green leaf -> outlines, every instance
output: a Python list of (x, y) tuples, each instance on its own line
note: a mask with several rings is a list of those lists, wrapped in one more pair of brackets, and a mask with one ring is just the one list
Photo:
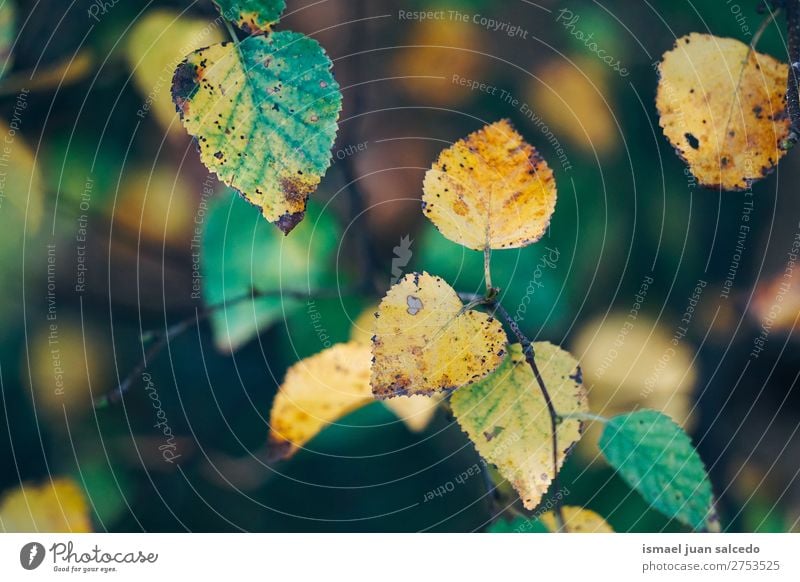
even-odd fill
[[(545, 399), (519, 344), (509, 346), (509, 355), (496, 371), (482, 380), (457, 389), (451, 399), (452, 411), (462, 428), (474, 443), (479, 454), (486, 460), (496, 465), (502, 477), (508, 480), (519, 494), (525, 507), (531, 510), (536, 508), (555, 476), (553, 457), (552, 424)], [(547, 342), (536, 342), (534, 346), (537, 364), (556, 410), (561, 415), (588, 411), (587, 394), (581, 383), (580, 370), (575, 359), (567, 352)], [(565, 419), (557, 427), (558, 469), (562, 466), (568, 452), (581, 436), (581, 422), (574, 419)]]
[(703, 463), (685, 432), (668, 416), (653, 410), (643, 410), (614, 417), (608, 421), (600, 438), (599, 447), (608, 461), (619, 473), (623, 479), (657, 510), (696, 529), (717, 529), (718, 523), (713, 504), (713, 492)]
[(277, 23), (286, 7), (286, 0), (213, 0), (225, 19), (235, 23), (241, 29), (251, 34), (269, 31), (273, 25)]
[(521, 517), (517, 517), (512, 520), (500, 519), (491, 524), (487, 529), (487, 533), (549, 533), (550, 531), (541, 521), (532, 518), (528, 519)]
[(211, 207), (203, 239), (201, 267), (203, 299), (207, 305), (227, 304), (213, 313), (211, 320), (216, 345), (222, 352), (233, 352), (273, 324), (305, 305), (306, 301), (293, 297), (272, 296), (241, 300), (255, 290), (260, 292), (280, 290), (289, 291), (312, 292), (326, 281), (339, 238), (332, 217), (313, 208), (309, 209), (310, 220), (301, 226), (291, 238), (285, 238), (262, 221), (256, 209), (236, 195), (220, 197)]
[(248, 200), (261, 208), (264, 217), (287, 234), (303, 219), (309, 194), (316, 189), (329, 165), (342, 101), (340, 90), (330, 71), (332, 63), (316, 41), (301, 34), (292, 32), (279, 32), (264, 36), (249, 37), (238, 44), (221, 43), (191, 53), (178, 67), (173, 78), (172, 94), (186, 129), (197, 138), (202, 162), (224, 182), (238, 191)]
[(0, 78), (4, 77), (7, 72), (12, 68), (12, 59), (11, 50), (16, 37), (16, 12), (14, 4), (11, 0), (4, 0), (0, 6)]

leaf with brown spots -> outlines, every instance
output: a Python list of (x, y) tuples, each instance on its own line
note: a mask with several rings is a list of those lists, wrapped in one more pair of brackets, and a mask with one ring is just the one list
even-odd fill
[(789, 67), (770, 56), (753, 51), (748, 55), (748, 46), (737, 40), (696, 33), (677, 39), (675, 48), (665, 53), (659, 67), (660, 77), (656, 100), (661, 126), (665, 135), (701, 185), (726, 190), (746, 190), (753, 181), (764, 177), (772, 171), (786, 151), (783, 145), (789, 133), (790, 122), (786, 110), (785, 96)]
[(19, 488), (5, 493), (0, 501), (0, 531), (8, 533), (36, 532), (59, 533), (84, 533), (92, 531), (89, 509), (84, 493), (71, 478), (57, 478), (39, 485), (24, 484)]
[[(485, 460), (496, 465), (500, 474), (511, 483), (520, 496), (525, 507), (532, 510), (538, 505), (555, 476), (554, 470), (551, 420), (546, 401), (518, 343), (509, 347), (509, 355), (495, 372), (483, 380), (457, 390), (450, 399), (454, 416), (475, 445), (478, 452)], [(567, 352), (547, 342), (536, 342), (534, 346), (537, 363), (557, 413), (564, 416), (571, 414), (588, 412), (587, 394), (581, 383), (580, 369), (575, 359)], [(557, 428), (558, 464), (559, 470), (568, 453), (582, 435), (581, 421), (565, 418)]]
[(475, 250), (520, 248), (538, 241), (545, 233), (555, 208), (557, 194), (552, 171), (534, 148), (525, 142), (506, 119), (487, 126), (455, 144), (441, 153), (439, 159), (427, 173), (424, 181), (423, 212), (448, 239)]
[(559, 530), (558, 524), (555, 516), (553, 512), (548, 512), (542, 515), (539, 519), (551, 532), (576, 533), (614, 533), (613, 528), (599, 515), (593, 511), (579, 507), (569, 506), (564, 506), (561, 509), (564, 520), (564, 528)]
[(230, 42), (218, 44), (191, 53), (178, 67), (173, 78), (172, 95), (186, 129), (196, 138), (203, 163), (224, 182), (238, 191), (250, 202), (260, 207), (265, 218), (288, 234), (303, 218), (308, 197), (317, 187), (330, 164), (332, 146), (336, 136), (338, 115), (341, 109), (341, 92), (330, 71), (332, 63), (316, 40), (295, 32), (278, 32), (265, 36), (252, 36), (236, 45)]
[(241, 29), (250, 34), (256, 34), (270, 31), (273, 25), (277, 23), (286, 8), (286, 0), (213, 0), (223, 17), (233, 22)]
[(374, 394), (379, 400), (396, 396), (446, 392), (479, 380), (494, 370), (501, 363), (506, 350), (507, 339), (500, 323), (495, 319), (481, 312), (465, 309), (456, 292), (442, 279), (425, 273), (408, 275), (392, 287), (382, 301), (376, 315), (371, 383)]
[(351, 342), (346, 344), (337, 344), (313, 356), (298, 362), (289, 369), (274, 401), (270, 417), (270, 428), (269, 441), (273, 457), (286, 458), (291, 456), (324, 428), (349, 413), (373, 401), (369, 380), (371, 357), (369, 346)]

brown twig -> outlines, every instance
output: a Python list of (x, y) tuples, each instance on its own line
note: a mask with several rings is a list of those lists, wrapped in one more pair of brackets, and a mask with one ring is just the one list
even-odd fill
[(800, 137), (800, 96), (798, 92), (798, 82), (800, 82), (800, 0), (786, 0), (784, 6), (786, 13), (788, 40), (789, 71), (787, 91), (787, 108), (791, 122), (790, 133), (786, 140), (786, 149), (795, 145)]

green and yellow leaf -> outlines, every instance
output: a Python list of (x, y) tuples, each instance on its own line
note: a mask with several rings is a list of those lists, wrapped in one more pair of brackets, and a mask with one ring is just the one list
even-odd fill
[[(531, 510), (538, 505), (555, 476), (551, 421), (546, 401), (519, 344), (515, 344), (509, 347), (509, 355), (495, 372), (483, 380), (457, 390), (450, 399), (453, 413), (462, 428), (471, 439), (480, 455), (487, 461), (496, 465), (500, 474), (511, 483), (519, 494), (525, 507)], [(563, 415), (588, 412), (587, 395), (582, 385), (580, 369), (575, 359), (567, 352), (547, 342), (538, 342), (534, 344), (537, 363), (557, 413)], [(560, 469), (570, 449), (580, 438), (582, 431), (581, 421), (565, 418), (557, 427), (557, 464)]]
[(233, 22), (241, 29), (250, 34), (270, 31), (272, 26), (278, 22), (286, 7), (286, 0), (213, 0), (223, 16), (228, 20)]
[(324, 428), (349, 413), (373, 401), (369, 381), (371, 354), (368, 346), (351, 342), (346, 344), (338, 344), (296, 364), (289, 369), (274, 401), (270, 419), (270, 430), (269, 441), (273, 456), (280, 458), (290, 457)]
[(707, 34), (693, 33), (677, 40), (674, 48), (665, 53), (658, 69), (660, 76), (656, 100), (661, 126), (666, 136), (701, 185), (727, 190), (745, 190), (753, 182), (769, 174), (787, 151), (782, 146), (789, 133), (790, 121), (787, 115), (785, 97), (789, 66), (767, 55), (753, 51), (748, 55), (749, 46), (735, 39), (717, 37)]
[(559, 529), (557, 520), (554, 512), (547, 512), (540, 517), (541, 522), (552, 532), (573, 533), (614, 533), (613, 528), (599, 515), (593, 511), (579, 507), (569, 506), (563, 506), (561, 510), (564, 520), (564, 525), (563, 529)]
[(485, 127), (443, 151), (424, 179), (423, 212), (448, 239), (475, 250), (520, 248), (538, 241), (545, 233), (555, 208), (557, 194), (553, 173), (539, 153), (522, 138), (506, 119)]
[(668, 416), (653, 410), (643, 410), (611, 418), (607, 423), (599, 441), (599, 446), (604, 456), (626, 482), (657, 510), (698, 530), (718, 530), (719, 524), (714, 507), (713, 492), (703, 463), (685, 432)]
[(424, 273), (414, 273), (406, 276), (391, 288), (380, 304), (376, 317), (373, 350), (374, 361), (371, 379), (373, 393), (379, 400), (398, 396), (447, 392), (479, 380), (494, 370), (502, 362), (506, 349), (507, 339), (500, 323), (485, 313), (465, 309), (456, 292), (443, 279)]
[(341, 109), (341, 92), (331, 73), (331, 61), (316, 41), (299, 33), (279, 32), (266, 36), (252, 36), (237, 44), (226, 42), (193, 52), (178, 67), (173, 78), (172, 95), (185, 127), (197, 140), (202, 161), (225, 183), (240, 192), (247, 200), (261, 208), (263, 216), (287, 234), (303, 219), (308, 197), (317, 187), (330, 164), (332, 146), (336, 136), (338, 115)]
[(0, 502), (0, 531), (8, 533), (38, 532), (55, 533), (83, 533), (92, 531), (89, 509), (83, 492), (71, 478), (58, 478), (38, 486), (27, 484), (5, 494)]

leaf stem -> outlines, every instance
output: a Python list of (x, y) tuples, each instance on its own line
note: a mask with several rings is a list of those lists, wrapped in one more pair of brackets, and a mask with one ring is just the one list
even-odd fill
[(484, 266), (485, 282), (487, 290), (487, 297), (491, 296), (494, 292), (494, 288), (492, 283), (491, 272), (491, 250), (489, 246), (484, 247)]
[(585, 413), (577, 412), (575, 413), (559, 414), (560, 419), (569, 419), (582, 420), (596, 422), (607, 423), (610, 419), (601, 415), (598, 415), (590, 413)]

